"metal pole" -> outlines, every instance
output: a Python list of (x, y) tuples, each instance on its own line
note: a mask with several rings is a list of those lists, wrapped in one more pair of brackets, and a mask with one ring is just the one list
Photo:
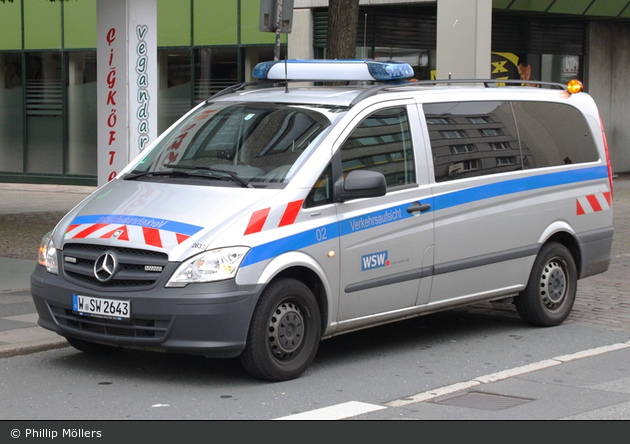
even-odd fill
[(275, 61), (279, 60), (280, 54), (280, 40), (281, 28), (282, 8), (283, 0), (277, 0), (276, 17), (276, 28), (274, 56)]

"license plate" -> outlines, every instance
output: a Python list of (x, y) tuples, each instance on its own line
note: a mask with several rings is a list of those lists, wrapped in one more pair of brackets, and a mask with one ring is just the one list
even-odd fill
[(130, 317), (130, 301), (120, 300), (114, 300), (103, 298), (98, 298), (73, 294), (73, 311), (81, 315), (118, 319), (126, 319)]

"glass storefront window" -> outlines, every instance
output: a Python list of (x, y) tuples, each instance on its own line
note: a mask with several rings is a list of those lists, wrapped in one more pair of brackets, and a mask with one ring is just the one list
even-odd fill
[(23, 172), (23, 96), (22, 73), (22, 60), (21, 53), (0, 53), (0, 172)]
[(576, 55), (558, 55), (544, 54), (542, 55), (541, 70), (541, 80), (548, 81), (557, 82), (565, 84), (572, 79), (580, 79), (580, 56)]
[(29, 52), (25, 53), (26, 67), (26, 79), (25, 83), (26, 95), (26, 173), (40, 173), (63, 174), (63, 128), (62, 111), (63, 107), (62, 92), (63, 87), (61, 55), (61, 51), (48, 51), (46, 52)]
[(162, 133), (191, 108), (191, 53), (189, 49), (160, 49), (158, 52), (159, 87), (158, 88), (158, 134)]
[(80, 175), (97, 175), (97, 101), (96, 64), (96, 51), (78, 51), (76, 52), (69, 52), (66, 58), (67, 84), (67, 96), (68, 136), (67, 143), (68, 147), (65, 165), (65, 173)]
[(238, 51), (236, 47), (200, 48), (194, 50), (195, 64), (195, 76), (194, 103), (197, 104), (205, 100), (209, 97), (225, 88), (238, 83), (238, 68), (237, 55)]

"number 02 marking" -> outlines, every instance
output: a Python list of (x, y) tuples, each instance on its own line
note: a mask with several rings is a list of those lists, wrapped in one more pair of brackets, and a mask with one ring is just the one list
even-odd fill
[(325, 227), (316, 230), (316, 237), (318, 242), (320, 242), (327, 239), (326, 229)]

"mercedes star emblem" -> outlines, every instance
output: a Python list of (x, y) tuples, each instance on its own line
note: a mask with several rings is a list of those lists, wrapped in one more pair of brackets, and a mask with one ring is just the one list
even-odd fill
[(113, 253), (109, 252), (105, 252), (97, 258), (94, 264), (94, 274), (97, 279), (101, 282), (106, 282), (110, 281), (113, 277), (116, 271), (117, 267), (117, 262), (116, 258)]

